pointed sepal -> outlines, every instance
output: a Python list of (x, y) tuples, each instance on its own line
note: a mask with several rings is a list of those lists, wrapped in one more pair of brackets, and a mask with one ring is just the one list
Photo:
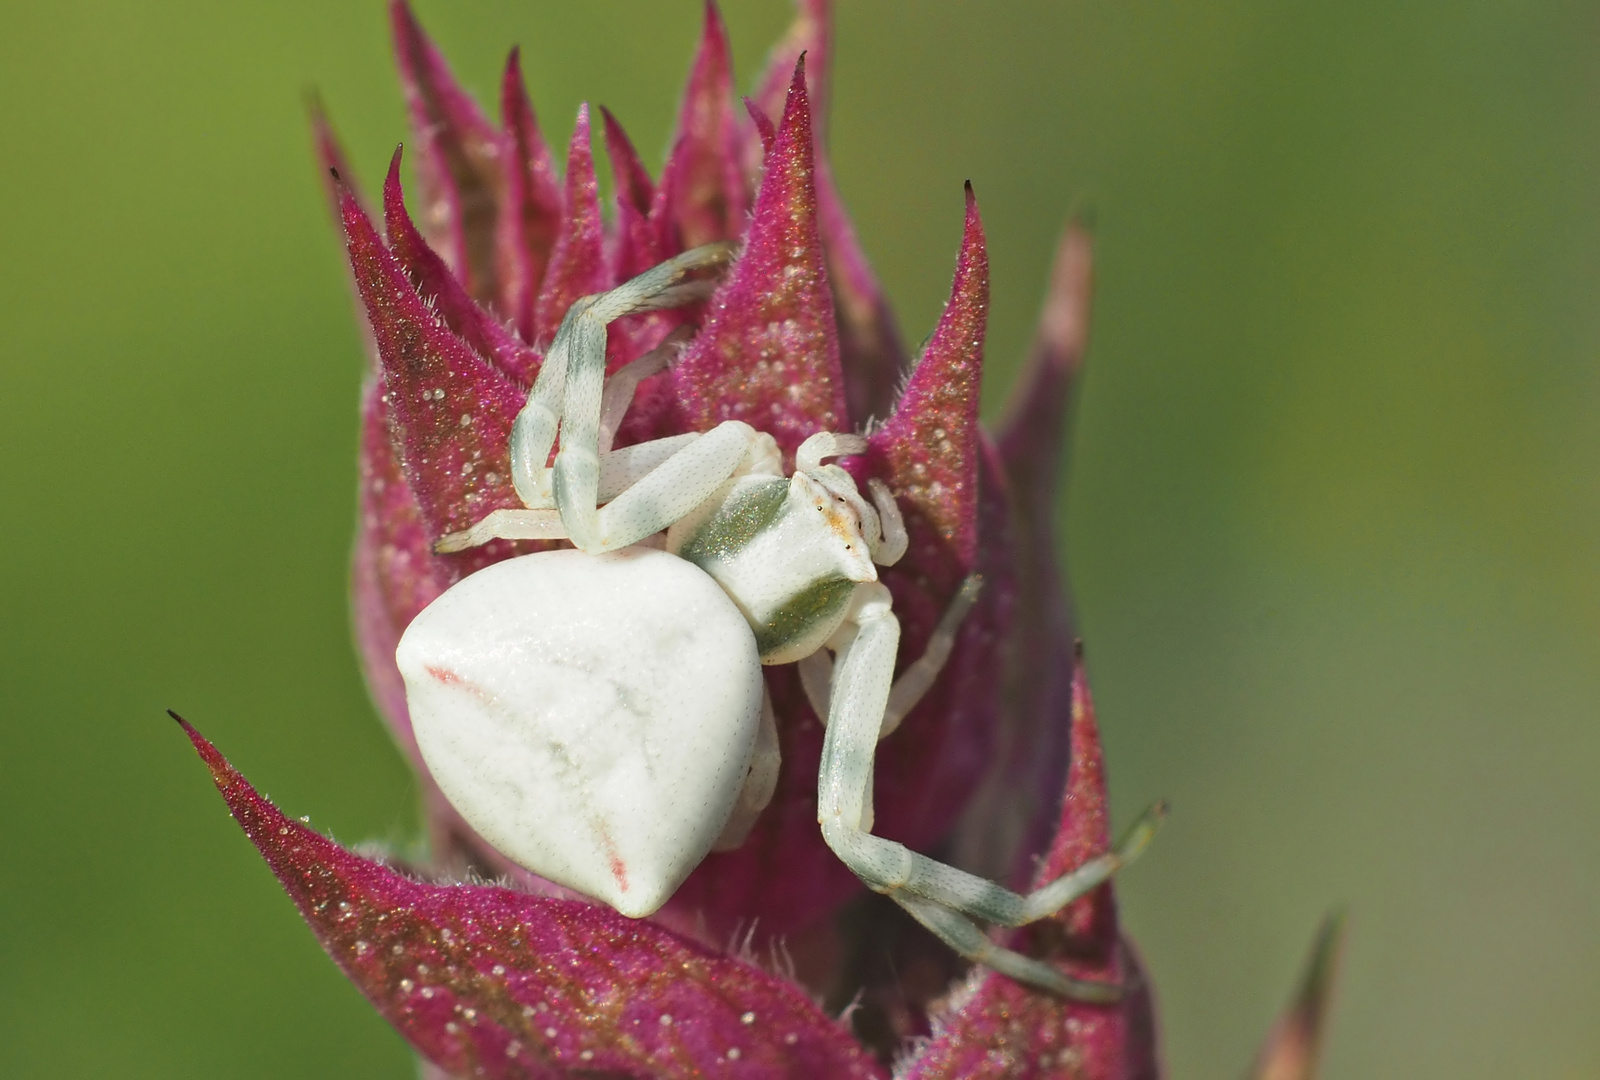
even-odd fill
[(418, 296), (402, 265), (382, 242), (371, 222), (347, 191), (341, 194), (341, 208), (351, 269), (370, 322), (380, 360), (386, 404), (405, 476), (433, 539), (469, 527), (495, 508), (520, 506), (509, 476), (509, 429), (524, 400), (515, 384), (450, 330), (444, 319)]
[[(366, 208), (350, 167), (347, 155), (330, 122), (319, 96), (313, 91), (306, 99), (307, 113), (313, 140), (313, 153), (320, 167), (319, 174), (328, 208), (336, 228), (342, 231), (341, 212), (341, 192), (348, 191), (359, 207)], [(376, 371), (377, 358), (370, 327), (352, 279), (351, 296), (355, 302), (357, 322), (364, 344), (364, 352)]]
[(1070, 712), (1075, 628), (1064, 576), (1058, 566), (1055, 522), (1071, 391), (1087, 338), (1091, 242), (1086, 229), (1073, 224), (1062, 238), (1033, 351), (1013, 390), (998, 435), (999, 453), (1008, 487), (1015, 547), (1012, 570), (1028, 587), (1018, 591), (999, 720), (996, 727), (999, 759), (969, 806), (951, 848), (959, 864), (985, 875), (1021, 885), (1032, 871), (1031, 856), (1045, 848), (1055, 826), (1053, 811), (1066, 769), (1066, 729), (1055, 719)]
[(522, 385), (529, 385), (537, 372), (539, 355), (525, 346), (492, 315), (476, 303), (415, 226), (405, 206), (400, 177), (401, 149), (395, 150), (385, 182), (383, 196), (385, 223), (390, 249), (403, 266), (418, 295), (442, 317), (447, 327), (481, 356), (493, 362), (503, 373)]
[(542, 345), (548, 343), (571, 304), (582, 296), (603, 291), (610, 285), (605, 264), (601, 212), (591, 146), (589, 113), (587, 104), (580, 107), (568, 154), (564, 196), (565, 213), (535, 305), (534, 328), (535, 342)]
[(806, 437), (819, 430), (839, 431), (847, 423), (831, 297), (817, 225), (810, 113), (803, 62), (796, 65), (783, 118), (769, 158), (742, 255), (712, 298), (705, 327), (672, 370), (686, 428), (705, 430), (726, 419), (740, 419), (772, 434), (787, 455)]
[(487, 303), (496, 299), (496, 222), (503, 196), (502, 145), (501, 136), (454, 77), (439, 50), (426, 35), (405, 0), (392, 0), (390, 7), (391, 28), (412, 127), (419, 150), (418, 172), (422, 187), (424, 231), (454, 269), (475, 299)]
[(734, 958), (700, 947), (648, 922), (631, 921), (599, 905), (536, 897), (502, 887), (423, 883), (351, 852), (283, 814), (263, 797), (190, 725), (179, 719), (234, 817), (264, 858), (331, 958), (420, 1054), (448, 1074), (505, 1078), (614, 1075), (670, 1077), (881, 1077), (886, 1075), (846, 1030), (823, 1014), (796, 986)]
[(656, 187), (629, 137), (616, 117), (602, 106), (604, 138), (612, 170), (616, 209), (615, 245), (612, 281), (625, 281), (664, 261), (658, 230), (651, 220), (652, 208), (657, 199)]
[(899, 501), (912, 542), (907, 558), (927, 572), (944, 571), (944, 576), (958, 578), (972, 568), (977, 558), (978, 470), (981, 438), (978, 426), (978, 406), (989, 295), (988, 261), (982, 224), (975, 198), (968, 184), (964, 233), (950, 297), (938, 324), (890, 419), (871, 436), (868, 457), (872, 474), (885, 480)]
[(1088, 229), (1074, 221), (1063, 233), (1056, 250), (1049, 284), (1030, 356), (1012, 392), (997, 431), (997, 439), (1020, 513), (1037, 529), (1049, 529), (1064, 462), (1071, 394), (1087, 345), (1092, 287), (1092, 240)]
[(357, 192), (354, 174), (349, 164), (347, 155), (332, 125), (319, 95), (312, 91), (306, 98), (307, 116), (313, 139), (313, 151), (318, 165), (329, 207), (335, 221), (339, 221), (339, 207), (338, 192), (341, 184)]
[(500, 306), (526, 340), (535, 340), (534, 305), (561, 228), (564, 209), (562, 189), (550, 153), (542, 135), (523, 80), (519, 49), (513, 49), (508, 58), (501, 86), (502, 121), (505, 132), (505, 206), (497, 221), (498, 282)]
[(736, 237), (743, 231), (748, 203), (739, 154), (739, 137), (733, 95), (731, 55), (725, 26), (713, 0), (706, 0), (702, 36), (680, 107), (676, 136), (663, 171), (661, 183), (660, 234), (665, 248), (673, 252)]
[[(774, 121), (782, 114), (793, 69), (803, 56), (806, 61), (811, 101), (819, 140), (825, 140), (830, 92), (832, 27), (831, 6), (829, 0), (795, 0), (796, 14), (785, 34), (769, 51), (761, 74), (750, 97), (753, 109)], [(746, 164), (759, 168), (760, 156), (751, 158), (747, 134), (746, 147)]]
[[(935, 1021), (935, 1034), (903, 1073), (907, 1080), (1002, 1078), (1012, 1080), (1153, 1080), (1160, 1075), (1152, 1006), (1140, 964), (1119, 933), (1111, 883), (1106, 883), (1056, 914), (1017, 933), (1010, 946), (1034, 957), (1050, 959), (1071, 977), (1120, 983), (1127, 991), (1116, 1004), (1095, 1005), (1072, 1001), (1024, 986), (999, 974), (975, 969), (955, 1011)], [(1109, 850), (1109, 811), (1102, 749), (1081, 662), (1075, 671), (1071, 727), (1072, 760), (1057, 836), (1034, 878), (1035, 888)]]
[(744, 97), (743, 102), (747, 115), (759, 140), (759, 154), (757, 166), (751, 170), (753, 175), (759, 176), (766, 156), (771, 150), (776, 137), (776, 129), (773, 122), (750, 97)]
[(1324, 920), (1314, 942), (1293, 1001), (1274, 1026), (1260, 1050), (1249, 1074), (1250, 1080), (1314, 1080), (1318, 1074), (1345, 942), (1345, 915), (1335, 911)]
[(796, 16), (784, 38), (769, 53), (767, 65), (748, 104), (751, 124), (742, 131), (742, 154), (746, 170), (754, 177), (760, 174), (767, 139), (763, 133), (782, 107), (787, 73), (802, 54), (806, 58), (816, 144), (816, 181), (819, 219), (836, 308), (840, 353), (850, 414), (856, 425), (887, 415), (906, 364), (906, 352), (888, 300), (860, 244), (836, 186), (826, 151), (832, 41), (831, 5), (825, 0), (797, 0)]

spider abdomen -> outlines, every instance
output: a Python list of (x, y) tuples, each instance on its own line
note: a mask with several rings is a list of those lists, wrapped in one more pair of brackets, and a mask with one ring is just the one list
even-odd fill
[(641, 917), (658, 909), (711, 848), (732, 809), (748, 769), (760, 716), (762, 683), (754, 638), (744, 617), (715, 582), (692, 564), (658, 550), (630, 548), (597, 557), (574, 550), (543, 552), (497, 563), (457, 583), (412, 622), (396, 651), (418, 744), (434, 779), (463, 817), (495, 848), (532, 872), (604, 901), (626, 915)]

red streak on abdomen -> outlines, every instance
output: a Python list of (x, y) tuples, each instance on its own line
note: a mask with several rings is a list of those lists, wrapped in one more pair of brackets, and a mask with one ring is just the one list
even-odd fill
[(618, 886), (619, 892), (628, 892), (628, 884), (626, 864), (621, 858), (608, 832), (602, 827), (597, 830), (608, 855), (609, 867)]

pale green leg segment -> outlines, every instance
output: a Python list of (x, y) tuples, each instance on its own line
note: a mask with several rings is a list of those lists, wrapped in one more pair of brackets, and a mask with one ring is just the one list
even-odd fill
[[(674, 524), (712, 496), (741, 466), (758, 436), (754, 429), (739, 421), (726, 421), (710, 431), (693, 439), (602, 507), (595, 508), (592, 500), (575, 503), (564, 501), (560, 473), (557, 477), (557, 500), (563, 521), (572, 529), (573, 544), (594, 555), (633, 544)], [(580, 542), (576, 522), (585, 521), (587, 543)]]
[[(447, 535), (434, 546), (439, 553), (459, 551), (497, 539), (568, 539), (590, 554), (600, 554), (634, 544), (680, 520), (713, 495), (749, 458), (752, 443), (760, 438), (754, 430), (740, 421), (727, 421), (707, 433), (676, 436), (615, 451), (598, 461), (597, 498), (610, 501), (585, 515), (552, 508), (503, 509), (492, 512), (469, 529)], [(585, 521), (587, 545), (581, 544), (570, 528), (576, 520)]]
[[(893, 733), (909, 713), (927, 693), (948, 660), (960, 627), (976, 599), (982, 584), (981, 576), (974, 574), (965, 579), (957, 593), (941, 617), (921, 656), (907, 667), (893, 683), (886, 704), (879, 733), (880, 740)], [(815, 714), (826, 723), (831, 707), (833, 662), (825, 650), (819, 650), (797, 662), (803, 691)]]
[(625, 315), (677, 306), (709, 295), (709, 282), (682, 282), (690, 271), (721, 265), (733, 257), (732, 245), (718, 244), (694, 249), (662, 264), (608, 292), (577, 300), (563, 318), (524, 408), (515, 420), (511, 438), (512, 480), (519, 496), (530, 509), (549, 505), (543, 485), (546, 464), (560, 428), (561, 449), (555, 461), (551, 488), (575, 546), (591, 551), (599, 536), (595, 510), (599, 498), (601, 422), (607, 324)]
[(1115, 1000), (1122, 987), (1069, 979), (1048, 965), (994, 945), (971, 920), (1018, 927), (1051, 914), (1096, 887), (1144, 848), (1165, 810), (1158, 803), (1115, 850), (1025, 896), (1000, 885), (917, 854), (898, 843), (874, 836), (865, 828), (875, 750), (890, 690), (899, 629), (881, 585), (862, 585), (854, 615), (860, 629), (840, 653), (832, 683), (831, 704), (819, 778), (819, 817), (826, 842), (869, 887), (886, 894), (961, 954), (1025, 982), (1075, 999), (1093, 1001)]

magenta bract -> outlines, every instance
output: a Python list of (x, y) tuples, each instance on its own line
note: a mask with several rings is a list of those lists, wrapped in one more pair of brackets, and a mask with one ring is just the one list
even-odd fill
[(680, 250), (739, 236), (745, 229), (749, 200), (739, 157), (730, 48), (720, 14), (708, 0), (702, 38), (689, 78), (678, 117), (678, 130), (662, 174), (659, 190), (661, 206), (654, 216), (662, 247)]
[(501, 107), (505, 128), (505, 170), (506, 198), (495, 222), (499, 298), (501, 308), (525, 340), (539, 340), (535, 325), (535, 306), (564, 218), (564, 201), (559, 180), (526, 91), (521, 71), (519, 50), (513, 49), (508, 59), (502, 85)]
[(685, 430), (705, 430), (726, 419), (741, 419), (771, 433), (788, 456), (807, 435), (819, 430), (840, 430), (847, 424), (832, 305), (816, 221), (810, 112), (802, 61), (799, 65), (765, 170), (742, 254), (711, 301), (703, 329), (671, 369)]
[[(609, 219), (600, 206), (585, 105), (560, 170), (543, 139), (513, 51), (503, 76), (498, 126), (462, 90), (408, 8), (396, 0), (391, 17), (412, 124), (420, 213), (407, 212), (397, 152), (381, 191), (382, 233), (361, 202), (327, 121), (314, 112), (316, 139), (374, 354), (362, 405), (360, 516), (353, 573), (355, 631), (373, 698), (421, 777), (436, 870), (503, 878), (512, 888), (426, 884), (354, 855), (277, 814), (199, 736), (192, 736), (231, 806), (337, 962), (423, 1055), (451, 1075), (808, 1075), (881, 1075), (878, 1060), (788, 980), (721, 953), (734, 936), (755, 953), (787, 952), (799, 982), (837, 1007), (858, 999), (857, 1027), (880, 1058), (899, 1053), (907, 1076), (1155, 1077), (1155, 1026), (1143, 973), (1120, 931), (1109, 885), (1015, 940), (1078, 977), (1124, 980), (1133, 991), (1116, 1007), (1066, 1003), (984, 971), (940, 1005), (961, 965), (897, 910), (875, 904), (821, 840), (815, 804), (822, 729), (790, 667), (766, 669), (784, 757), (776, 795), (740, 849), (710, 856), (654, 921), (634, 923), (514, 868), (461, 821), (434, 789), (415, 747), (392, 651), (420, 609), (469, 572), (539, 545), (500, 542), (456, 555), (434, 555), (432, 542), (498, 508), (520, 505), (509, 481), (508, 432), (566, 307), (701, 242), (736, 238), (742, 251), (704, 304), (623, 319), (610, 329), (607, 366), (615, 369), (676, 332), (687, 338), (670, 370), (645, 381), (619, 435), (619, 445), (741, 419), (773, 435), (787, 455), (815, 430), (868, 431), (869, 451), (844, 463), (860, 481), (882, 479), (898, 499), (911, 539), (907, 557), (883, 573), (903, 629), (901, 660), (917, 656), (964, 577), (979, 572), (985, 584), (935, 690), (880, 747), (875, 778), (876, 832), (1017, 885), (1054, 876), (1107, 849), (1104, 766), (1054, 556), (1051, 517), (1069, 388), (1085, 342), (1089, 247), (1081, 231), (1064, 241), (1037, 346), (1010, 418), (994, 442), (977, 421), (990, 279), (982, 221), (970, 187), (950, 298), (920, 357), (909, 367), (893, 317), (838, 198), (822, 147), (831, 15), (825, 2), (808, 0), (746, 102), (736, 101), (726, 30), (711, 4), (662, 176), (654, 181), (616, 117), (601, 111), (617, 199)], [(900, 1040), (929, 1036), (913, 1056)]]
[(1314, 941), (1302, 976), (1293, 998), (1266, 1038), (1249, 1073), (1249, 1080), (1315, 1080), (1320, 1068), (1323, 1044), (1326, 1037), (1345, 940), (1345, 918), (1343, 912), (1334, 912), (1325, 919)]
[(704, 948), (647, 922), (635, 921), (589, 903), (541, 898), (498, 886), (427, 884), (348, 851), (285, 815), (257, 793), (206, 739), (180, 719), (237, 822), (255, 844), (332, 958), (381, 1013), (428, 1059), (456, 1075), (507, 1078), (585, 1075), (696, 1077), (708, 1074), (756, 1078), (878, 1077), (885, 1073), (846, 1030), (820, 1012), (798, 987), (747, 962)]
[[(1111, 886), (1109, 882), (1052, 917), (1019, 931), (1019, 948), (1031, 955), (1056, 957), (1065, 970), (1079, 977), (1121, 982), (1130, 987), (1130, 994), (1117, 1006), (1090, 1006), (1032, 992), (1000, 974), (975, 972), (959, 1009), (943, 1020), (934, 1039), (922, 1049), (906, 1076), (918, 1080), (988, 1077), (1021, 1080), (1028, 1078), (1122, 1077), (1155, 1080), (1159, 1074), (1152, 1000), (1142, 967), (1119, 931)], [(1034, 876), (1033, 885), (1045, 883), (1109, 848), (1109, 813), (1103, 756), (1093, 709), (1081, 663), (1075, 668), (1070, 735), (1072, 761), (1056, 837)]]

